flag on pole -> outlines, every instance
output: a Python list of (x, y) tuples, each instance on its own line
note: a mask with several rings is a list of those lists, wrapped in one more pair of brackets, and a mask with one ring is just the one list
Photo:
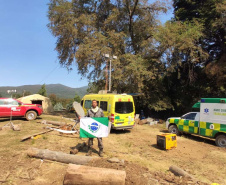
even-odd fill
[(108, 117), (85, 117), (80, 119), (80, 137), (83, 138), (91, 138), (104, 137), (108, 137), (109, 132), (108, 123)]

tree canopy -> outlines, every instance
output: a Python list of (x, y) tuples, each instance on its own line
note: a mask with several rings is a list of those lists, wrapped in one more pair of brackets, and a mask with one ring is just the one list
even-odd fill
[(99, 80), (103, 74), (103, 68), (106, 63), (103, 54), (109, 54), (118, 56), (118, 59), (112, 62), (113, 87), (117, 88), (115, 84), (120, 85), (122, 88), (124, 85), (126, 90), (131, 82), (140, 89), (143, 78), (152, 76), (151, 73), (147, 74), (145, 73), (148, 67), (151, 71), (153, 61), (149, 60), (149, 54), (145, 57), (141, 56), (145, 51), (147, 43), (150, 43), (150, 51), (154, 43), (152, 41), (153, 33), (157, 24), (155, 17), (161, 11), (165, 12), (167, 10), (165, 4), (156, 3), (150, 4), (149, 2), (141, 0), (131, 1), (133, 0), (121, 1), (122, 0), (115, 1), (103, 0), (105, 1), (85, 0), (72, 1), (60, 0), (52, 0), (49, 7), (49, 18), (50, 22), (48, 25), (53, 35), (58, 38), (56, 48), (60, 62), (60, 63), (70, 69), (71, 66), (74, 62), (78, 67), (79, 73), (87, 77), (92, 80)]
[(70, 70), (77, 64), (79, 74), (86, 77), (90, 80), (88, 92), (97, 91), (104, 88), (106, 78), (104, 70), (109, 61), (108, 59), (104, 58), (104, 54), (116, 55), (117, 59), (112, 60), (112, 90), (117, 90), (118, 93), (125, 93), (142, 92), (145, 96), (142, 103), (149, 108), (157, 111), (168, 110), (175, 110), (179, 112), (183, 111), (193, 103), (202, 97), (213, 97), (225, 95), (225, 79), (226, 75), (225, 62), (225, 23), (224, 19), (226, 3), (222, 0), (209, 0), (205, 1), (189, 0), (173, 0), (173, 5), (175, 17), (162, 26), (157, 19), (157, 14), (168, 11), (167, 1), (157, 1), (152, 3), (146, 0), (118, 0), (114, 1), (106, 0), (101, 1), (93, 0), (50, 0), (48, 16), (49, 20), (48, 26), (51, 32), (57, 39), (56, 48), (60, 64)]
[(225, 47), (226, 39), (225, 35), (226, 33), (225, 17), (226, 9), (226, 1), (222, 0), (208, 0), (204, 1), (192, 0), (188, 1), (184, 0), (174, 0), (173, 2), (175, 16), (175, 20), (180, 21), (190, 21), (195, 20), (199, 23), (203, 25), (203, 38), (199, 40), (197, 44), (203, 48), (208, 53), (208, 57), (203, 63), (206, 67), (206, 71), (211, 78), (216, 78), (216, 82), (221, 86), (226, 86), (225, 79), (226, 81), (226, 68), (224, 64), (226, 60), (226, 45)]

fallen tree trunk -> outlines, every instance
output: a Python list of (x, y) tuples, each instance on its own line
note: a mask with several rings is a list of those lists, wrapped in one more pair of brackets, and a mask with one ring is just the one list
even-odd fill
[(93, 160), (93, 158), (88, 156), (79, 156), (67, 154), (62, 152), (53, 151), (47, 150), (49, 149), (44, 149), (30, 148), (29, 150), (28, 148), (27, 154), (29, 157), (33, 157), (37, 158), (46, 159), (59, 162), (65, 163), (70, 164), (68, 163), (77, 164), (82, 164), (80, 165), (86, 164), (92, 160)]
[(118, 185), (124, 185), (125, 183), (126, 173), (125, 171), (117, 170), (113, 169), (101, 168), (86, 166), (77, 165), (69, 164), (64, 180), (64, 185), (101, 185), (113, 185), (111, 184)]
[(182, 169), (176, 166), (170, 166), (169, 170), (173, 173), (175, 174), (173, 175), (186, 177), (193, 179), (194, 177), (188, 173), (186, 172)]

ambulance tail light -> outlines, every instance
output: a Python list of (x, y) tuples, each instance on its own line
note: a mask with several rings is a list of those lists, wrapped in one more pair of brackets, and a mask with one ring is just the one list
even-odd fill
[(114, 114), (111, 114), (111, 121), (113, 124), (114, 120)]
[(134, 112), (134, 121), (133, 128), (135, 125), (135, 120), (136, 114)]

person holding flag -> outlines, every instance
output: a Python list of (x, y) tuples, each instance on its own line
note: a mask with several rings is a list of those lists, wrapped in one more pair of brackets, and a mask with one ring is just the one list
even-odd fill
[[(96, 100), (92, 100), (92, 105), (91, 109), (88, 110), (87, 113), (86, 117), (92, 117), (90, 118), (97, 117), (104, 117), (104, 113), (103, 113), (102, 109), (97, 106), (97, 102)], [(103, 157), (103, 144), (102, 139), (101, 137), (97, 137), (99, 150), (99, 156), (102, 157)], [(85, 155), (90, 156), (92, 155), (93, 143), (93, 138), (89, 138), (88, 143), (88, 153)]]

